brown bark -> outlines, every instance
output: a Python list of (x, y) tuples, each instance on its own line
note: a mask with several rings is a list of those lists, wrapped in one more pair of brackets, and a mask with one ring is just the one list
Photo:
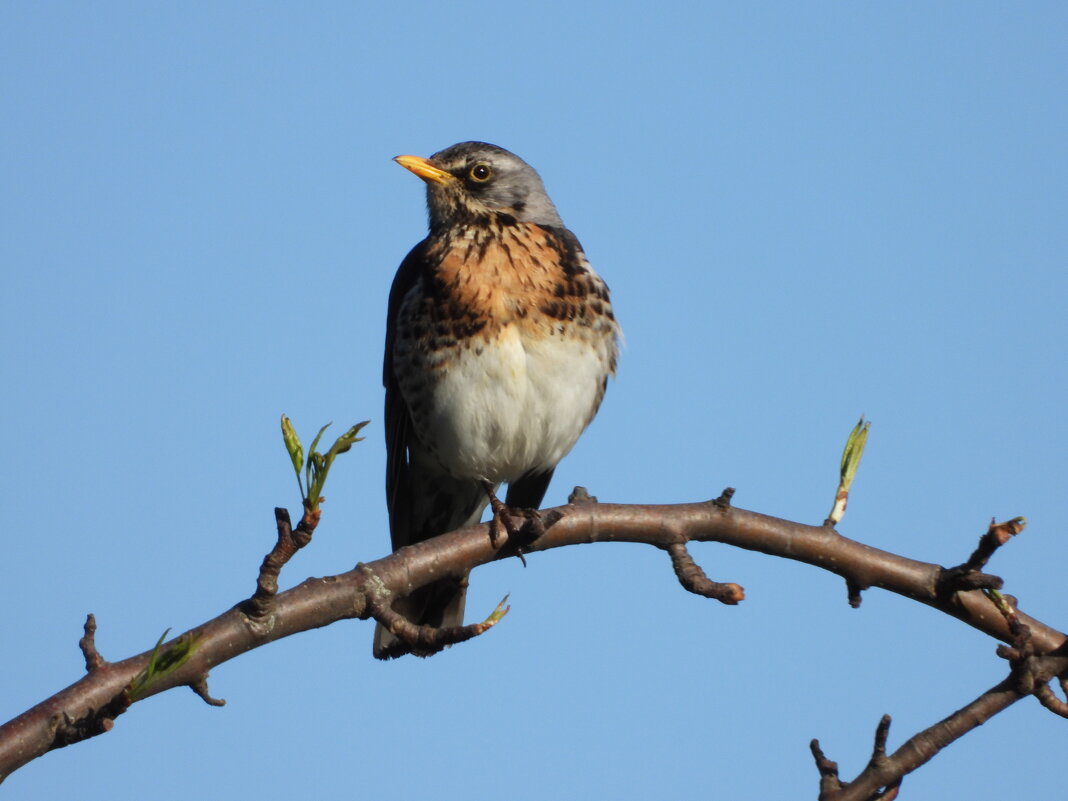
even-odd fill
[[(943, 746), (1020, 697), (1034, 693), (1053, 711), (1063, 708), (1046, 683), (1068, 672), (1066, 635), (1017, 611), (1009, 617), (980, 590), (958, 588), (1000, 586), (1000, 580), (976, 572), (993, 551), (986, 539), (982, 556), (950, 570), (876, 549), (839, 535), (833, 528), (796, 523), (731, 507), (729, 493), (714, 501), (674, 505), (626, 505), (579, 502), (541, 513), (550, 524), (533, 542), (516, 543), (500, 530), (491, 542), (489, 523), (446, 534), (335, 576), (311, 579), (275, 596), (261, 574), (256, 595), (169, 642), (195, 642), (192, 655), (182, 665), (133, 699), (128, 691), (132, 680), (150, 664), (151, 651), (111, 664), (97, 654), (92, 635), (96, 624), (89, 620), (81, 644), (88, 671), (83, 677), (0, 728), (0, 778), (50, 750), (110, 730), (113, 718), (139, 699), (184, 684), (212, 703), (205, 680), (212, 667), (271, 641), (347, 618), (381, 618), (391, 593), (403, 594), (446, 575), (459, 576), (480, 565), (521, 552), (532, 553), (576, 544), (621, 541), (647, 544), (663, 549), (685, 589), (731, 604), (744, 599), (743, 588), (732, 582), (711, 581), (689, 556), (687, 542), (715, 541), (811, 564), (843, 576), (854, 604), (862, 590), (878, 587), (927, 604), (1013, 646), (1006, 651), (1014, 674), (964, 709), (908, 741), (892, 758), (882, 754), (878, 735), (874, 761), (853, 786), (854, 793), (835, 795), (845, 784), (826, 766), (834, 764), (818, 753), (825, 798), (877, 797), (877, 787), (896, 787), (894, 773), (886, 764), (916, 768)], [(445, 632), (408, 632), (439, 643), (465, 640), (491, 627), (489, 621)], [(280, 543), (289, 538), (288, 517), (278, 516)], [(264, 563), (276, 576), (286, 558)], [(871, 791), (856, 796), (862, 784)], [(1025, 662), (1029, 679), (1021, 682)], [(1026, 646), (1021, 645), (1021, 631), (1026, 631)]]

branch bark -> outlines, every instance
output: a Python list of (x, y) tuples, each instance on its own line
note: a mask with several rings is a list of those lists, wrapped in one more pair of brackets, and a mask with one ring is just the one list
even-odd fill
[[(140, 699), (184, 684), (212, 703), (206, 682), (210, 669), (265, 643), (347, 618), (369, 618), (389, 594), (404, 594), (444, 576), (461, 576), (470, 569), (516, 553), (516, 545), (500, 530), (491, 544), (489, 523), (439, 536), (338, 575), (310, 579), (276, 596), (260, 587), (259, 602), (247, 600), (163, 645), (194, 642), (191, 657), (131, 700), (128, 688), (153, 658), (151, 650), (116, 663), (105, 662), (93, 647), (89, 623), (82, 644), (88, 670), (84, 677), (0, 727), (0, 778), (48, 751), (110, 730), (114, 717)], [(714, 541), (810, 564), (843, 576), (854, 600), (862, 589), (878, 587), (929, 605), (1009, 644), (1015, 641), (1007, 619), (980, 590), (954, 591), (942, 566), (909, 559), (845, 538), (829, 527), (805, 525), (731, 507), (729, 493), (714, 501), (674, 505), (631, 505), (575, 503), (542, 513), (548, 519), (557, 518), (536, 541), (520, 543), (525, 554), (579, 544), (607, 542), (644, 543), (665, 550), (684, 588), (733, 604), (745, 596), (737, 583), (711, 581), (690, 558), (685, 548), (687, 542)], [(1066, 635), (1018, 611), (1015, 620), (1029, 630), (1029, 653), (1034, 660), (1068, 648)], [(1016, 683), (991, 689), (999, 698), (998, 707), (1025, 694)], [(1064, 677), (1062, 659), (1042, 674)], [(262, 603), (265, 594), (271, 596), (269, 606)]]

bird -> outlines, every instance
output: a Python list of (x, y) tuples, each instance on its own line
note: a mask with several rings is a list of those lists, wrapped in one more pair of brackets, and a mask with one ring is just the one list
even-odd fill
[[(516, 154), (486, 142), (469, 141), (453, 145), (427, 158), (405, 155), (393, 159), (426, 183), (429, 234), (403, 258), (389, 293), (383, 374), (387, 455), (386, 494), (393, 551), (477, 522), (501, 485), (509, 484), (504, 505), (510, 510), (534, 510), (540, 506), (557, 464), (571, 450), (600, 407), (609, 377), (615, 374), (621, 334), (606, 285), (590, 265), (577, 238), (564, 225), (537, 172)], [(391, 608), (415, 624), (439, 627), (462, 626), (467, 583), (465, 575), (440, 579), (394, 601)], [(429, 656), (438, 651), (413, 648), (379, 623), (375, 634), (373, 654), (382, 660), (404, 655)]]

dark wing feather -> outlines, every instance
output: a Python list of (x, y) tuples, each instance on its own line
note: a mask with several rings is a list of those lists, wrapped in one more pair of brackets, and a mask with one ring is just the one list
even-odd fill
[[(465, 522), (476, 522), (487, 501), (478, 482), (460, 482), (436, 471), (424, 461), (413, 464), (413, 427), (411, 417), (394, 372), (393, 353), (399, 311), (405, 297), (427, 273), (426, 252), (428, 243), (424, 241), (415, 247), (402, 262), (394, 279), (389, 298), (383, 372), (385, 391), (385, 430), (387, 454), (386, 491), (393, 551), (443, 532)], [(416, 624), (448, 627), (462, 625), (467, 581), (465, 576), (441, 579), (393, 602), (392, 609)], [(395, 658), (406, 653), (428, 656), (435, 651), (413, 650), (378, 624), (374, 639), (374, 655), (381, 659)]]
[(553, 475), (555, 468), (541, 473), (528, 474), (509, 484), (506, 500), (506, 505), (513, 509), (539, 509)]
[(410, 528), (408, 518), (411, 507), (411, 488), (408, 444), (412, 426), (411, 419), (394, 372), (392, 355), (400, 306), (405, 296), (416, 284), (425, 271), (425, 255), (427, 243), (425, 239), (404, 258), (396, 274), (389, 294), (383, 373), (383, 381), (385, 388), (385, 431), (387, 454), (386, 492), (392, 544), (394, 550), (409, 544)]

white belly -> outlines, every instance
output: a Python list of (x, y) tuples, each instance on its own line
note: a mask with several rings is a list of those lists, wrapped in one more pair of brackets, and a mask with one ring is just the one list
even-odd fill
[(609, 367), (608, 343), (556, 336), (526, 340), (513, 325), (505, 328), (493, 346), (484, 346), (480, 355), (473, 349), (462, 351), (437, 378), (427, 421), (435, 457), (455, 477), (486, 479), (495, 483), (512, 481), (531, 471), (539, 472), (552, 468), (570, 451), (595, 411)]

